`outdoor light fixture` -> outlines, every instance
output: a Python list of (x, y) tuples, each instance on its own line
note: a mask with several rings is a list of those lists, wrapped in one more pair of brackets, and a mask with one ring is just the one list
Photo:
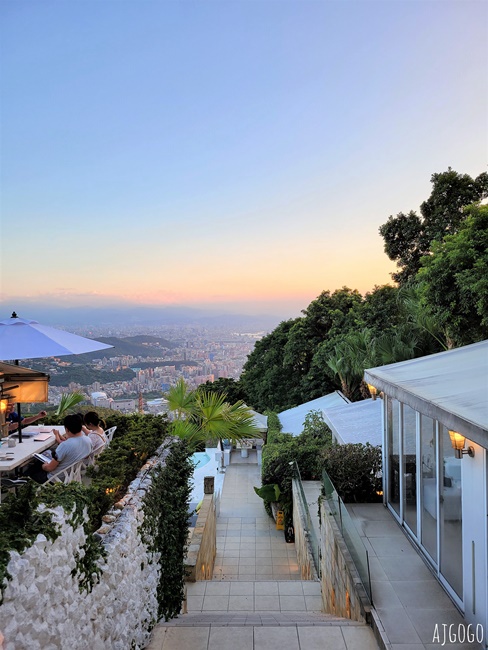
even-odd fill
[(374, 400), (376, 400), (377, 392), (377, 388), (370, 384), (367, 384), (369, 390), (372, 398)]
[(8, 402), (8, 397), (4, 396), (2, 392), (0, 395), (0, 438), (5, 437), (8, 433), (8, 429), (9, 423), (6, 422), (6, 413)]
[(449, 430), (450, 437), (452, 446), (455, 451), (455, 458), (461, 459), (464, 454), (468, 454), (470, 457), (474, 457), (474, 447), (470, 446), (466, 449), (464, 449), (465, 445), (465, 436), (453, 430)]

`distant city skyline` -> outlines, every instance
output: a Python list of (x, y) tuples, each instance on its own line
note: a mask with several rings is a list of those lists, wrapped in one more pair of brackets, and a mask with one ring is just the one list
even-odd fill
[(416, 209), (430, 194), (430, 176), (449, 168), (475, 176), (486, 170), (488, 97), (487, 4), (479, 2), (382, 1), (314, 2), (168, 2), (146, 1), (62, 3), (51, 0), (39, 3), (22, 0), (0, 3), (2, 131), (0, 306), (3, 319), (14, 309), (35, 318), (45, 310), (62, 314), (82, 309), (94, 319), (106, 310), (194, 309), (206, 314), (268, 315), (278, 320), (297, 316), (322, 291), (350, 287), (363, 293), (389, 281), (395, 266), (386, 256), (378, 229), (391, 215)]

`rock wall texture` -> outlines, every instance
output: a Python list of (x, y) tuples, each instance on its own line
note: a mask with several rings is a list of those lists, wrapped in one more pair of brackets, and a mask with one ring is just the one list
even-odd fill
[(302, 580), (319, 580), (316, 573), (308, 536), (306, 533), (306, 519), (298, 493), (298, 486), (296, 480), (292, 480), (293, 500), (293, 519), (295, 538), (295, 546), (297, 554), (298, 564), (300, 568)]
[(370, 605), (356, 568), (343, 537), (335, 521), (328, 502), (325, 498), (321, 503), (320, 509), (321, 531), (321, 574), (323, 609), (327, 613), (362, 622), (368, 622), (370, 614)]
[(108, 556), (99, 563), (102, 569), (101, 577), (90, 593), (79, 591), (79, 576), (71, 576), (75, 565), (75, 553), (79, 552), (85, 541), (85, 534), (82, 527), (73, 528), (68, 521), (70, 516), (60, 507), (54, 509), (54, 520), (60, 525), (62, 533), (53, 543), (40, 534), (33, 545), (20, 555), (12, 551), (8, 569), (11, 576), (4, 593), (4, 601), (0, 609), (0, 629), (4, 637), (3, 650), (126, 650), (144, 648), (157, 617), (156, 587), (159, 579), (159, 558), (149, 553), (137, 530), (143, 518), (142, 499), (150, 483), (149, 469), (156, 464), (164, 461), (165, 453), (148, 462), (130, 486), (127, 494), (104, 518), (104, 525), (98, 530)]

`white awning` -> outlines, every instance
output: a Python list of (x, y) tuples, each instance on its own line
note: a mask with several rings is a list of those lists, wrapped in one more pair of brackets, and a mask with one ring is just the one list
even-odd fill
[(421, 413), (439, 421), (450, 429), (455, 430), (488, 449), (488, 340), (432, 355), (371, 369), (365, 370), (365, 380), (390, 396), (410, 406)]
[(283, 433), (292, 433), (295, 437), (302, 433), (304, 421), (308, 413), (312, 411), (321, 411), (328, 407), (343, 405), (350, 402), (339, 390), (316, 399), (310, 401), (298, 406), (279, 413), (278, 417), (282, 426)]
[(354, 443), (352, 444), (360, 443), (364, 444), (369, 443), (374, 446), (382, 446), (382, 407), (383, 403), (381, 399), (366, 399), (366, 400), (323, 409), (324, 419), (334, 434), (340, 444)]

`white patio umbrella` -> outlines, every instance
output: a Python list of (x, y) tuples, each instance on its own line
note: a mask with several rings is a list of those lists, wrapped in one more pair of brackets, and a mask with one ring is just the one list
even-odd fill
[[(19, 359), (27, 359), (80, 354), (112, 348), (113, 346), (54, 328), (40, 324), (35, 320), (19, 318), (14, 311), (11, 318), (0, 321), (0, 360), (13, 360), (17, 366)], [(19, 442), (22, 442), (20, 419), (20, 403), (18, 407), (19, 419)]]

